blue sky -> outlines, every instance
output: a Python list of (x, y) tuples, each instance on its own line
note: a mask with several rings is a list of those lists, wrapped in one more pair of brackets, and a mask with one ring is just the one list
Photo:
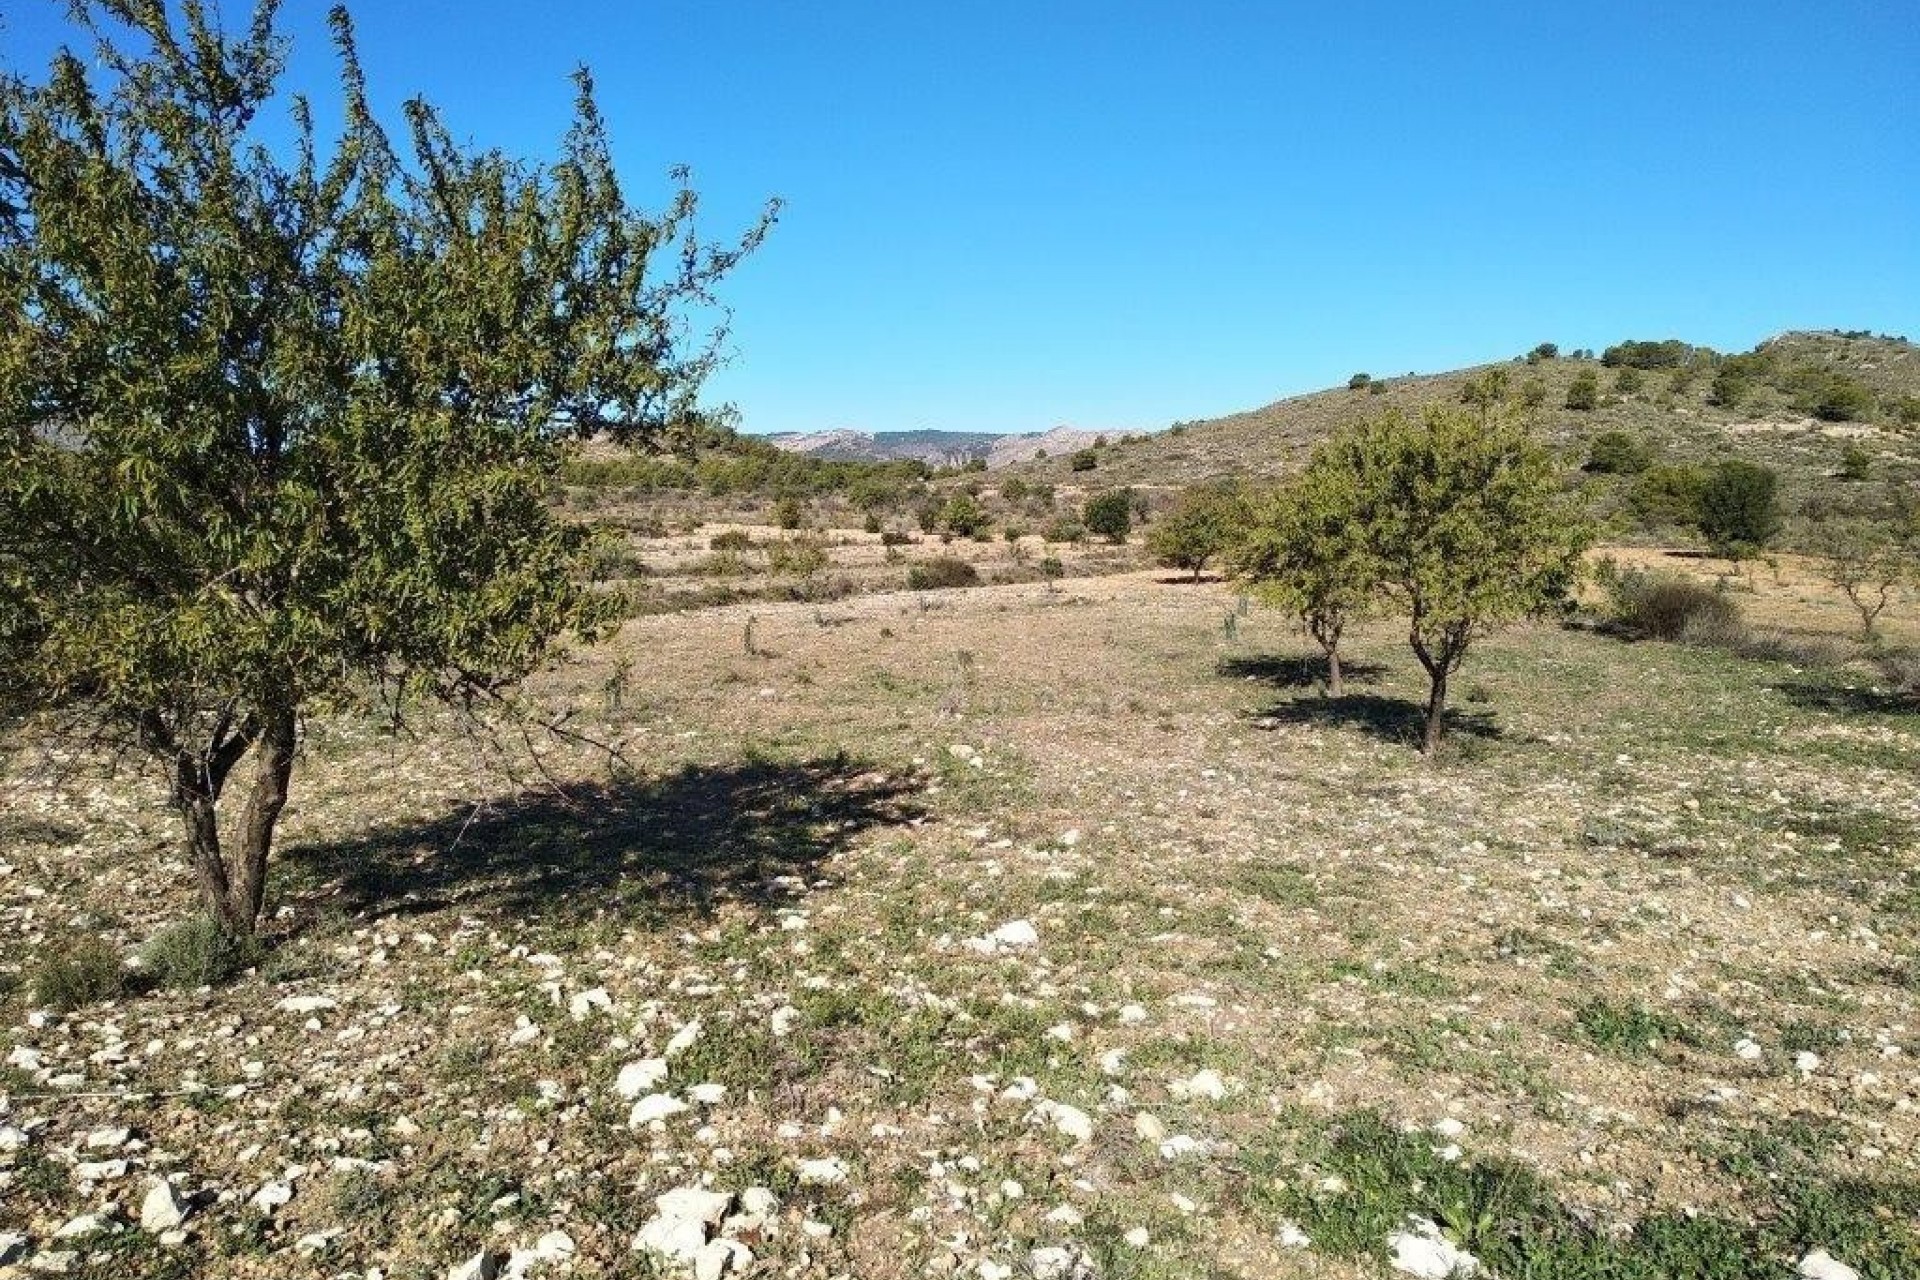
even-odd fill
[[(374, 97), (392, 119), (406, 96), (425, 94), (474, 142), (545, 156), (566, 126), (573, 65), (593, 66), (630, 194), (657, 206), (669, 164), (691, 164), (715, 236), (743, 228), (768, 195), (788, 201), (782, 224), (728, 286), (736, 358), (711, 389), (740, 407), (748, 430), (1146, 428), (1233, 411), (1368, 372), (1393, 375), (1500, 359), (1548, 339), (1568, 348), (1667, 335), (1737, 349), (1787, 327), (1868, 328), (1920, 336), (1920, 16), (1911, 0), (1678, 0), (1580, 5), (1357, 1), (1343, 4), (861, 0), (365, 1), (354, 11)], [(0, 3), (6, 62), (35, 68), (65, 31), (56, 0)], [(283, 20), (298, 42), (291, 80), (324, 96), (330, 73), (319, 2), (287, 0)]]

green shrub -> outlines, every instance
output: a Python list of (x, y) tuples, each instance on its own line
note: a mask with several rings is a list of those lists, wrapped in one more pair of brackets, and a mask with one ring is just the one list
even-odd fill
[(1777, 474), (1764, 466), (1736, 459), (1720, 461), (1707, 478), (1700, 492), (1699, 526), (1712, 549), (1737, 561), (1765, 547), (1779, 531), (1781, 519), (1777, 501)]
[(119, 995), (124, 988), (124, 967), (118, 953), (101, 939), (91, 936), (79, 936), (51, 945), (41, 956), (32, 976), (32, 991), (35, 1002), (60, 1012), (66, 1012)]
[(912, 544), (914, 539), (907, 533), (892, 530), (888, 530), (881, 533), (881, 542), (883, 546), (890, 548)]
[(1608, 583), (1612, 615), (1620, 626), (1644, 638), (1697, 643), (1717, 643), (1741, 624), (1738, 605), (1723, 593), (1682, 575), (1629, 569)]
[(1093, 449), (1082, 449), (1071, 455), (1070, 462), (1071, 470), (1075, 472), (1088, 472), (1096, 469), (1098, 465), (1098, 459), (1097, 452)]
[(1628, 504), (1644, 527), (1652, 529), (1692, 526), (1700, 522), (1701, 496), (1708, 476), (1701, 468), (1689, 465), (1653, 465), (1639, 474), (1628, 494)]
[(1001, 482), (999, 488), (1000, 495), (1006, 502), (1020, 502), (1028, 496), (1029, 490), (1028, 482), (1018, 476), (1010, 476)]
[(1861, 481), (1867, 479), (1871, 468), (1871, 455), (1866, 449), (1857, 443), (1848, 443), (1843, 450), (1838, 474), (1840, 478), (1849, 481)]
[(1548, 389), (1544, 381), (1538, 378), (1529, 378), (1520, 386), (1517, 398), (1520, 404), (1528, 410), (1537, 410), (1545, 405), (1549, 397)]
[(1527, 356), (1528, 364), (1536, 364), (1546, 360), (1556, 359), (1560, 353), (1556, 343), (1550, 342), (1542, 342), (1530, 351)]
[(1591, 411), (1598, 406), (1598, 378), (1591, 370), (1585, 370), (1578, 374), (1569, 385), (1564, 400), (1564, 407), (1570, 410), (1583, 411)]
[(975, 537), (989, 525), (989, 517), (972, 494), (957, 493), (943, 507), (940, 514), (939, 527), (947, 532), (964, 537)]
[(769, 570), (777, 574), (788, 574), (807, 577), (825, 568), (829, 562), (829, 555), (820, 540), (804, 537), (774, 543), (767, 548)]
[(864, 532), (871, 534), (881, 533), (882, 525), (879, 515), (873, 512), (868, 512), (863, 519), (862, 527)]
[(1087, 530), (1116, 544), (1124, 542), (1132, 524), (1133, 494), (1131, 489), (1123, 488), (1102, 492), (1089, 499), (1085, 505), (1082, 518)]
[(956, 557), (938, 557), (909, 567), (908, 588), (914, 590), (926, 590), (968, 587), (978, 585), (980, 581), (977, 569), (970, 563)]
[(1652, 450), (1642, 438), (1623, 430), (1607, 430), (1596, 435), (1590, 443), (1589, 456), (1584, 469), (1597, 474), (1641, 474), (1652, 464)]
[(738, 552), (751, 549), (753, 545), (750, 535), (741, 530), (727, 530), (712, 537), (709, 542), (710, 549), (717, 552), (728, 551)]
[(188, 989), (217, 984), (260, 962), (262, 952), (256, 940), (236, 938), (226, 933), (213, 918), (202, 916), (182, 921), (161, 931), (144, 946), (139, 954), (144, 969), (163, 986)]
[(1367, 389), (1370, 395), (1384, 395), (1388, 389), (1388, 382), (1376, 379), (1370, 382)]
[(1069, 517), (1061, 517), (1049, 523), (1042, 533), (1043, 542), (1052, 543), (1078, 544), (1087, 536), (1087, 530), (1080, 522)]
[(1624, 395), (1636, 393), (1642, 389), (1644, 384), (1643, 377), (1640, 371), (1630, 366), (1620, 368), (1615, 378), (1613, 389), (1616, 393)]
[(773, 514), (776, 525), (783, 530), (797, 530), (805, 519), (805, 504), (798, 498), (790, 495), (780, 498), (775, 504)]
[(1366, 389), (1372, 381), (1371, 376), (1363, 371), (1352, 375), (1348, 382), (1348, 389), (1356, 391)]
[(1606, 348), (1601, 357), (1601, 363), (1608, 367), (1628, 367), (1642, 370), (1669, 369), (1683, 366), (1692, 362), (1697, 353), (1695, 348), (1676, 339), (1658, 341), (1628, 341)]

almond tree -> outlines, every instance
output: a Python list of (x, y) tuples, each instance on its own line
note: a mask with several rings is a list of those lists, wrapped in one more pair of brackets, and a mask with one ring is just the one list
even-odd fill
[(1292, 612), (1325, 654), (1328, 697), (1344, 697), (1340, 646), (1347, 627), (1371, 611), (1379, 591), (1379, 567), (1363, 520), (1361, 474), (1337, 437), (1315, 450), (1303, 472), (1265, 498), (1255, 509), (1247, 535), (1235, 552), (1235, 574), (1257, 595)]
[(1564, 601), (1576, 581), (1590, 531), (1569, 505), (1559, 466), (1513, 417), (1435, 406), (1417, 423), (1392, 413), (1347, 432), (1334, 443), (1359, 488), (1359, 514), (1385, 591), (1409, 611), (1409, 643), (1430, 680), (1422, 750), (1430, 758), (1440, 745), (1449, 683), (1475, 640), (1503, 622), (1543, 613)]
[(205, 907), (229, 935), (251, 935), (261, 908), (269, 858), (308, 714), (354, 702), (492, 698), (534, 669), (562, 636), (594, 636), (610, 617), (580, 575), (592, 531), (558, 518), (547, 496), (566, 438), (601, 433), (644, 444), (696, 423), (695, 395), (718, 347), (690, 334), (683, 317), (764, 233), (774, 210), (738, 242), (710, 248), (694, 236), (695, 197), (684, 181), (660, 215), (631, 208), (616, 178), (588, 75), (578, 73), (575, 121), (554, 162), (540, 165), (459, 145), (428, 104), (407, 103), (404, 149), (393, 146), (371, 111), (345, 10), (331, 12), (345, 122), (335, 144), (322, 148), (304, 100), (287, 101), (294, 142), (279, 155), (254, 132), (284, 66), (274, 0), (260, 0), (244, 33), (224, 31), (203, 0), (101, 0), (72, 6), (95, 54), (58, 53), (44, 80), (0, 79), (0, 684), (10, 704), (145, 752), (164, 770)]

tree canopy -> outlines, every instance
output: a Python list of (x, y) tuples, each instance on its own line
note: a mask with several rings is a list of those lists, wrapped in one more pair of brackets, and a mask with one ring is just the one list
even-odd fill
[[(557, 518), (547, 497), (565, 438), (595, 433), (646, 444), (699, 425), (698, 390), (719, 348), (689, 331), (685, 310), (714, 304), (713, 285), (762, 239), (774, 210), (737, 241), (714, 247), (694, 235), (695, 195), (681, 172), (664, 213), (637, 211), (621, 192), (588, 74), (577, 74), (574, 123), (550, 164), (465, 148), (427, 103), (405, 104), (405, 148), (392, 144), (371, 108), (345, 9), (331, 11), (344, 117), (339, 139), (323, 149), (305, 100), (290, 101), (293, 143), (278, 154), (253, 129), (275, 97), (286, 54), (273, 0), (261, 0), (243, 33), (228, 33), (202, 3), (108, 0), (75, 8), (97, 47), (90, 61), (63, 49), (39, 84), (13, 74), (0, 81), (0, 682), (24, 705), (144, 750), (164, 765), (207, 907), (229, 932), (251, 933), (305, 713), (319, 706), (430, 695), (465, 703), (491, 698), (534, 669), (561, 635), (593, 636), (609, 615), (579, 574), (593, 532)], [(250, 756), (255, 763), (239, 821), (222, 820), (220, 805), (230, 775)]]

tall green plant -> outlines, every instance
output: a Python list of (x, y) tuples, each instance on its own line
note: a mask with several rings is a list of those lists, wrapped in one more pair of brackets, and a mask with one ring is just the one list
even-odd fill
[(1265, 498), (1255, 507), (1250, 529), (1234, 554), (1234, 571), (1257, 597), (1291, 611), (1326, 655), (1328, 696), (1344, 697), (1340, 647), (1347, 628), (1372, 610), (1381, 579), (1363, 508), (1363, 476), (1352, 453), (1335, 440), (1316, 449), (1302, 473)]
[(252, 934), (306, 715), (341, 703), (434, 695), (465, 706), (500, 696), (568, 633), (591, 637), (610, 617), (579, 576), (591, 531), (556, 518), (547, 498), (565, 438), (594, 433), (645, 443), (697, 424), (696, 394), (718, 347), (691, 339), (682, 318), (765, 232), (774, 210), (738, 242), (713, 248), (693, 236), (696, 197), (684, 181), (660, 215), (630, 207), (616, 178), (589, 76), (578, 74), (575, 119), (556, 160), (544, 166), (461, 146), (430, 105), (407, 103), (404, 151), (396, 149), (372, 114), (345, 9), (331, 12), (345, 123), (324, 153), (305, 101), (290, 102), (293, 143), (278, 154), (253, 131), (285, 63), (274, 0), (260, 0), (244, 33), (226, 32), (201, 0), (100, 0), (74, 9), (97, 46), (93, 59), (58, 53), (44, 82), (0, 79), (0, 684), (26, 705), (145, 751), (166, 771), (191, 867), (210, 911), (229, 935)]

